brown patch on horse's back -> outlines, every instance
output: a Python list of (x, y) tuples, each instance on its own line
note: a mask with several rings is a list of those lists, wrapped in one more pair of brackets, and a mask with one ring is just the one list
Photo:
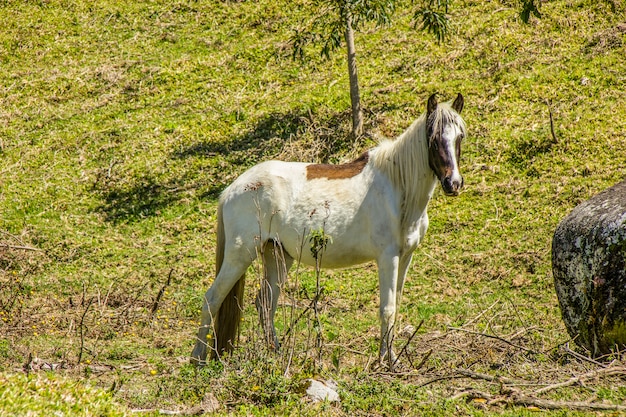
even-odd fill
[(336, 165), (332, 164), (311, 164), (306, 167), (307, 180), (310, 180), (324, 178), (331, 180), (352, 178), (362, 172), (369, 160), (369, 153), (366, 151), (357, 159), (348, 163)]

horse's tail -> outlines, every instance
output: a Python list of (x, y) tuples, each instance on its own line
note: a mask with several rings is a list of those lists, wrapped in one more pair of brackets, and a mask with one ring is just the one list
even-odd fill
[[(235, 343), (235, 339), (238, 335), (242, 312), (245, 277), (245, 271), (234, 285), (222, 303), (219, 309), (214, 322), (214, 348), (211, 353), (212, 359), (225, 352), (232, 352)], [(224, 258), (225, 242), (224, 222), (223, 220), (222, 205), (219, 203), (217, 211), (217, 237), (216, 260), (216, 278), (222, 266)]]

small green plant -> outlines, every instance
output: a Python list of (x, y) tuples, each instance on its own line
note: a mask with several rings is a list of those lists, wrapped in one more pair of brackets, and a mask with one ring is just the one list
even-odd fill
[(312, 255), (316, 261), (316, 270), (321, 269), (322, 256), (328, 245), (332, 243), (332, 237), (326, 234), (323, 228), (317, 230), (313, 230), (309, 233), (310, 249)]
[(310, 247), (311, 253), (315, 260), (315, 267), (316, 289), (313, 301), (313, 307), (315, 322), (316, 338), (317, 360), (318, 366), (321, 366), (322, 360), (323, 332), (322, 324), (320, 319), (319, 310), (319, 301), (322, 296), (324, 288), (321, 285), (321, 279), (322, 257), (328, 245), (332, 243), (332, 237), (326, 234), (323, 227), (317, 230), (311, 230), (309, 234)]

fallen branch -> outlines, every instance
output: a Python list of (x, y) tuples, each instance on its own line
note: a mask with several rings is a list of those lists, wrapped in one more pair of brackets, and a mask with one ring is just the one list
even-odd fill
[(509, 398), (513, 405), (534, 406), (540, 408), (554, 410), (562, 409), (584, 411), (626, 411), (626, 406), (614, 404), (597, 403), (577, 401), (572, 402), (564, 401), (554, 401), (535, 398), (521, 393), (518, 391), (514, 391)]
[(504, 338), (494, 335), (489, 334), (465, 329), (456, 327), (448, 327), (449, 330), (453, 330), (463, 332), (480, 336), (493, 339), (498, 340), (507, 344), (511, 346), (525, 351), (530, 353), (537, 354), (538, 352), (534, 350), (521, 345), (516, 344)]
[(153, 303), (151, 310), (151, 316), (155, 316), (154, 315), (158, 309), (159, 303), (168, 286), (171, 284), (171, 280), (174, 269), (172, 268), (169, 273), (168, 276), (166, 283), (162, 286), (157, 295)]
[[(398, 355), (391, 365), (390, 370), (391, 368), (392, 372), (395, 366), (399, 361), (403, 354), (405, 354), (409, 345), (415, 336), (422, 326), (424, 322), (424, 320), (422, 319), (411, 335), (406, 342), (400, 351)], [(412, 366), (412, 364), (411, 359), (407, 357), (411, 363)], [(430, 353), (428, 353), (427, 356), (430, 356)], [(424, 361), (423, 359), (422, 364)]]
[(513, 334), (508, 336), (508, 338), (512, 340), (516, 339), (529, 332), (535, 330), (541, 330), (536, 326), (531, 326), (527, 328), (524, 328)]
[(541, 394), (552, 390), (577, 384), (581, 383), (585, 380), (590, 379), (597, 377), (603, 376), (626, 375), (626, 367), (622, 366), (614, 366), (616, 367), (603, 368), (598, 370), (594, 370), (571, 378), (565, 381), (558, 383), (552, 384), (536, 390), (533, 394)]
[(446, 375), (432, 378), (416, 386), (416, 388), (421, 388), (437, 382), (450, 380), (455, 379), (460, 379), (464, 377), (464, 376), (457, 374), (453, 374), (451, 375)]
[(605, 368), (609, 365), (604, 364), (593, 359), (580, 354), (574, 351), (569, 348), (569, 342), (567, 342), (562, 348), (566, 353), (580, 360), (588, 362), (601, 367), (605, 367)]
[(0, 248), (3, 248), (15, 250), (20, 250), (31, 251), (44, 252), (41, 249), (26, 245), (20, 237), (7, 232), (3, 230), (0, 230), (0, 234), (6, 236), (10, 239), (19, 243), (18, 245), (14, 245), (4, 242), (0, 242)]
[[(535, 396), (556, 389), (571, 386), (593, 378), (604, 376), (610, 376), (619, 375), (626, 376), (626, 367), (622, 366), (615, 366), (608, 368), (603, 368), (598, 370), (594, 370), (571, 378), (565, 381), (548, 385), (534, 391)], [(457, 369), (455, 372), (460, 375), (479, 380), (484, 380), (490, 382), (497, 382), (508, 385), (517, 384), (518, 382), (509, 378), (478, 373), (469, 370), (461, 369)]]
[(626, 406), (614, 404), (594, 403), (590, 402), (576, 401), (571, 402), (567, 401), (555, 401), (536, 398), (525, 394), (517, 390), (511, 389), (503, 390), (500, 395), (494, 395), (472, 389), (458, 393), (451, 397), (452, 400), (467, 397), (470, 399), (482, 399), (486, 405), (493, 405), (499, 403), (505, 403), (510, 405), (519, 406), (534, 407), (551, 410), (566, 410), (589, 411), (626, 411)]
[(467, 397), (469, 400), (476, 399), (484, 399), (486, 402), (493, 398), (491, 394), (489, 394), (473, 389), (467, 389), (456, 394), (449, 398), (452, 400), (456, 400)]
[(421, 369), (433, 352), (433, 349), (429, 349), (424, 355), (421, 360), (415, 368), (417, 370)]
[(18, 250), (31, 251), (42, 252), (42, 250), (41, 249), (29, 246), (21, 245), (13, 245), (5, 243), (0, 243), (0, 248), (4, 248), (12, 250)]
[(476, 316), (464, 324), (463, 327), (468, 326), (477, 320), (488, 312), (500, 302), (500, 301), (499, 297), (493, 304), (486, 309), (482, 311)]
[(475, 379), (483, 380), (491, 382), (497, 382), (505, 384), (515, 384), (518, 382), (508, 378), (500, 376), (493, 376), (485, 374), (478, 373), (471, 371), (463, 369), (456, 369), (456, 373), (460, 375)]

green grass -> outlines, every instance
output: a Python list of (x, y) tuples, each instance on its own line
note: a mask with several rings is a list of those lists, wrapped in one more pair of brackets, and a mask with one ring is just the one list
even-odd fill
[[(347, 76), (341, 51), (325, 62), (313, 47), (306, 62), (293, 62), (288, 41), (293, 29), (310, 17), (314, 6), (307, 2), (265, 1), (141, 1), (5, 1), (0, 8), (0, 214), (0, 377), (15, 384), (6, 398), (41, 383), (43, 395), (0, 401), (1, 413), (37, 414), (67, 394), (79, 399), (59, 411), (86, 415), (129, 414), (130, 408), (185, 409), (201, 404), (208, 392), (217, 397), (222, 415), (445, 415), (535, 415), (532, 410), (501, 403), (490, 405), (453, 396), (469, 386), (497, 396), (500, 386), (481, 380), (446, 378), (455, 367), (540, 385), (566, 380), (595, 368), (558, 347), (569, 339), (561, 321), (550, 270), (550, 243), (555, 226), (575, 205), (626, 177), (626, 36), (618, 24), (625, 22), (624, 4), (557, 0), (542, 3), (543, 19), (520, 23), (517, 2), (455, 2), (450, 11), (456, 34), (441, 45), (412, 27), (411, 10), (400, 6), (391, 26), (357, 34), (359, 69), (368, 136), (355, 142), (347, 139), (350, 125)], [(425, 321), (406, 351), (406, 367), (420, 370), (397, 376), (383, 372), (371, 363), (378, 349), (377, 280), (374, 265), (323, 273), (322, 321), (324, 334), (323, 363), (316, 363), (313, 318), (308, 312), (294, 325), (315, 291), (315, 272), (302, 268), (292, 276), (277, 316), (281, 336), (293, 325), (282, 356), (264, 351), (252, 302), (247, 303), (241, 347), (226, 363), (196, 371), (185, 362), (192, 348), (203, 295), (213, 276), (215, 206), (220, 191), (247, 167), (269, 158), (331, 162), (348, 160), (376, 143), (375, 136), (397, 136), (424, 110), (427, 97), (436, 90), (446, 99), (462, 91), (469, 134), (464, 144), (462, 167), (467, 188), (458, 198), (450, 199), (437, 192), (429, 210), (431, 225), (425, 240), (416, 252), (404, 292), (400, 327)], [(551, 400), (586, 401), (593, 397), (618, 405), (626, 400), (618, 378), (601, 378), (580, 386), (551, 391), (542, 397)], [(302, 381), (316, 374), (338, 382), (342, 405), (312, 405), (303, 400)], [(449, 327), (509, 337), (534, 353)], [(248, 301), (253, 299), (257, 277), (250, 271)], [(553, 114), (556, 143), (550, 132), (549, 111)], [(15, 375), (27, 363), (32, 376)], [(397, 350), (409, 341), (406, 335), (397, 339)], [(568, 411), (552, 411), (551, 415), (578, 415)], [(165, 290), (152, 314), (159, 290)]]
[(101, 390), (85, 386), (83, 383), (49, 374), (41, 374), (35, 375), (7, 374), (0, 376), (0, 392), (2, 400), (0, 404), (3, 415), (28, 416), (68, 415), (77, 416), (107, 416), (114, 417), (127, 415), (125, 410), (112, 399), (112, 395)]

